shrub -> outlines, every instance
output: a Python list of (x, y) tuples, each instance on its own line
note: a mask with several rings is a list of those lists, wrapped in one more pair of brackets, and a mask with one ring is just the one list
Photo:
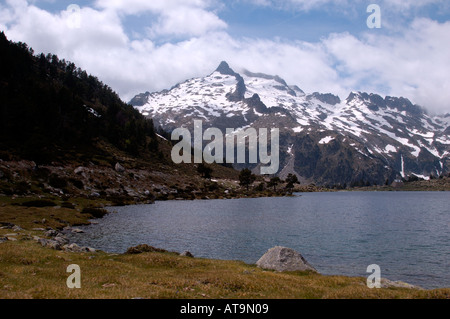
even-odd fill
[(260, 183), (255, 189), (256, 191), (261, 192), (265, 190), (265, 186), (264, 183)]
[(61, 189), (67, 187), (68, 184), (66, 180), (54, 174), (52, 174), (49, 178), (49, 185), (55, 188)]
[(14, 186), (14, 192), (17, 194), (21, 195), (26, 194), (30, 189), (31, 191), (31, 186), (26, 182), (24, 181), (22, 181), (18, 183)]
[(147, 245), (140, 245), (138, 246), (129, 248), (126, 253), (127, 254), (133, 254), (152, 253), (156, 252), (159, 253), (165, 253), (168, 251), (161, 249), (157, 248)]
[(74, 178), (69, 180), (72, 185), (78, 189), (81, 190), (84, 188), (84, 184), (81, 180), (75, 179)]
[(109, 213), (107, 212), (109, 211), (104, 210), (106, 209), (92, 208), (84, 208), (81, 213), (84, 214), (88, 214), (95, 218), (102, 218)]
[(46, 207), (53, 207), (58, 206), (53, 201), (49, 200), (34, 200), (32, 201), (28, 201), (21, 204), (22, 206), (27, 207), (41, 208)]
[(61, 207), (71, 209), (75, 209), (75, 205), (72, 203), (65, 201), (67, 202), (63, 202), (61, 205)]

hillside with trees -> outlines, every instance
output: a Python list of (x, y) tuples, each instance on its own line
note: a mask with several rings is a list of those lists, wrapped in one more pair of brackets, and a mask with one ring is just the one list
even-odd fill
[(175, 165), (170, 158), (172, 144), (169, 133), (155, 129), (152, 120), (143, 116), (132, 106), (126, 103), (108, 86), (72, 63), (51, 54), (36, 54), (27, 44), (10, 42), (2, 31), (0, 35), (0, 195), (15, 196), (39, 195), (60, 196), (77, 196), (112, 199), (117, 202), (144, 201), (158, 199), (188, 199), (217, 197), (233, 187), (233, 182), (219, 184), (207, 180), (212, 178), (236, 181), (239, 173), (231, 168), (218, 165), (200, 166), (187, 164)]
[(57, 55), (34, 55), (34, 51), (24, 43), (10, 43), (2, 31), (0, 39), (0, 146), (2, 159), (12, 156), (32, 160), (39, 163), (45, 163), (61, 159), (69, 152), (76, 150), (80, 152), (99, 153), (96, 144), (100, 139), (132, 155), (136, 156), (148, 152), (157, 153), (158, 143), (152, 121), (145, 118), (131, 106), (124, 103), (113, 90), (95, 77), (76, 67), (74, 63), (59, 59)]

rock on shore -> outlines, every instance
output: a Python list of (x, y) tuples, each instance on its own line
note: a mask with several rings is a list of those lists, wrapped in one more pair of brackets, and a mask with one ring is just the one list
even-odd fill
[(307, 262), (305, 258), (299, 253), (291, 249), (284, 247), (277, 246), (277, 247), (271, 249), (257, 262), (257, 266), (263, 269), (274, 270), (279, 272), (298, 271), (308, 271), (317, 272), (317, 270)]

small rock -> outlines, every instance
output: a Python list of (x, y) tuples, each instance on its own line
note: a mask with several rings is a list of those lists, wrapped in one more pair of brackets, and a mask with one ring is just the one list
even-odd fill
[(56, 237), (58, 234), (58, 232), (54, 230), (49, 230), (43, 234), (45, 235), (43, 236), (50, 237)]
[(23, 229), (19, 226), (16, 225), (11, 229), (16, 232), (23, 231)]
[(62, 246), (61, 243), (58, 242), (54, 240), (50, 240), (48, 241), (47, 242), (46, 247), (56, 250), (62, 250)]
[(17, 238), (13, 237), (5, 237), (9, 240), (7, 241), (17, 241)]
[(74, 170), (74, 174), (81, 175), (83, 172), (84, 174), (85, 168), (83, 167), (79, 167)]
[(46, 239), (40, 238), (36, 241), (40, 244), (42, 245), (40, 246), (46, 247), (48, 242), (48, 240)]
[(13, 229), (16, 225), (9, 223), (0, 222), (0, 225), (2, 225), (2, 229)]
[(83, 230), (79, 229), (75, 229), (77, 228), (71, 230), (72, 233), (80, 234), (85, 233)]
[(116, 163), (115, 168), (115, 170), (119, 173), (123, 173), (125, 172), (125, 168), (119, 163)]
[(20, 235), (16, 233), (12, 233), (4, 235), (6, 237), (14, 237)]
[(71, 244), (69, 245), (64, 245), (62, 248), (62, 250), (69, 252), (75, 252), (77, 253), (82, 252), (81, 246), (80, 248), (77, 244)]
[(44, 224), (48, 223), (46, 222), (48, 221), (44, 218), (45, 219), (42, 219), (41, 223)]
[(8, 240), (8, 238), (4, 237), (0, 237), (0, 243), (7, 242)]
[(36, 231), (46, 231), (46, 229), (42, 228), (34, 228), (31, 230)]
[(69, 240), (64, 236), (60, 234), (58, 234), (54, 239), (55, 241), (59, 243), (63, 246), (64, 245), (69, 244)]

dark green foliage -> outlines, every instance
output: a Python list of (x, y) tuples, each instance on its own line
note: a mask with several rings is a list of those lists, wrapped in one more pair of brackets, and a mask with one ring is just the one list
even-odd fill
[(84, 187), (84, 183), (80, 180), (72, 178), (70, 179), (69, 180), (69, 181), (72, 185), (78, 189), (82, 190)]
[(22, 181), (14, 185), (14, 193), (16, 194), (23, 195), (27, 193), (27, 192), (31, 190), (31, 186), (26, 182), (24, 181)]
[(209, 183), (205, 183), (204, 188), (205, 190), (209, 192), (213, 192), (220, 189), (219, 184), (216, 182), (211, 182)]
[(92, 216), (93, 217), (98, 219), (102, 218), (108, 214), (108, 211), (104, 210), (105, 209), (93, 208), (84, 208), (81, 213), (83, 214), (87, 214)]
[(54, 174), (49, 177), (49, 185), (55, 188), (61, 189), (67, 187), (68, 184), (66, 180)]
[(126, 254), (133, 254), (152, 253), (166, 253), (167, 251), (162, 249), (156, 248), (145, 244), (134, 247), (132, 247), (127, 250)]
[(289, 174), (286, 179), (286, 183), (291, 184), (300, 184), (300, 183), (297, 176), (293, 174)]
[(78, 68), (72, 63), (61, 60), (55, 55), (46, 55), (42, 54), (35, 56), (33, 50), (23, 43), (13, 43), (8, 41), (4, 33), (0, 33), (0, 149), (11, 152), (17, 156), (32, 160), (38, 163), (47, 163), (59, 159), (69, 150), (90, 148), (95, 153), (95, 141), (104, 140), (133, 155), (138, 155), (143, 150), (157, 151), (158, 143), (152, 121), (145, 118), (130, 105), (125, 104), (112, 89), (93, 76)]
[(43, 208), (44, 207), (55, 207), (56, 205), (53, 201), (47, 200), (34, 200), (32, 201), (28, 201), (21, 204), (22, 206), (27, 207)]
[(61, 207), (69, 209), (75, 209), (75, 205), (73, 203), (67, 202), (63, 202), (61, 205)]
[(252, 173), (249, 169), (245, 169), (243, 170), (242, 170), (239, 176), (240, 184), (242, 186), (247, 188), (247, 190), (249, 190), (249, 186), (254, 183), (256, 179), (256, 175), (252, 174)]
[(199, 164), (197, 168), (198, 173), (204, 178), (207, 179), (211, 179), (212, 176), (211, 175), (213, 171), (212, 168), (209, 167), (202, 163), (203, 164)]
[(291, 194), (293, 190), (295, 188), (295, 184), (300, 184), (300, 183), (297, 176), (293, 174), (289, 174), (287, 177), (286, 182), (287, 183), (286, 188)]
[(257, 184), (259, 185), (255, 187), (255, 190), (259, 192), (261, 192), (265, 190), (265, 186), (264, 183), (259, 183), (261, 184)]
[(268, 184), (268, 187), (273, 187), (274, 189), (274, 191), (276, 191), (276, 187), (281, 183), (281, 181), (279, 177), (273, 177)]

